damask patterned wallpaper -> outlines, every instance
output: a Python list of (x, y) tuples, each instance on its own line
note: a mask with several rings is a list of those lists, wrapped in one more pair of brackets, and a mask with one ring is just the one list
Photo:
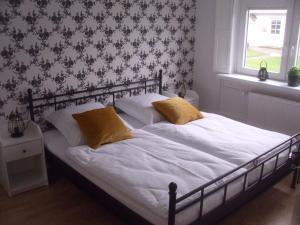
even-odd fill
[(70, 88), (85, 89), (91, 86), (103, 86), (108, 83), (120, 83), (153, 76), (158, 69), (162, 68), (164, 72), (163, 80), (165, 89), (177, 89), (184, 78), (191, 87), (194, 52), (195, 0), (64, 0), (0, 0), (0, 116), (5, 116), (18, 105), (26, 103), (26, 90), (31, 87), (37, 95), (50, 92), (62, 92)]

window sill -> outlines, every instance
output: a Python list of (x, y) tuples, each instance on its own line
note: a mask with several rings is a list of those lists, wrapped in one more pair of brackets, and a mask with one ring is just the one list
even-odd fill
[(240, 74), (217, 74), (217, 76), (219, 79), (226, 80), (235, 80), (249, 83), (256, 86), (261, 86), (275, 89), (279, 89), (283, 91), (292, 91), (298, 93), (296, 94), (300, 94), (300, 86), (296, 87), (287, 86), (289, 85), (285, 82), (273, 80), (261, 81), (259, 81), (257, 77), (244, 75)]

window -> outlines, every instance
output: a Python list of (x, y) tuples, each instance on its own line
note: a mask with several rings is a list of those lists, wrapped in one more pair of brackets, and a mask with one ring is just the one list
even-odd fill
[(281, 24), (281, 20), (275, 19), (277, 20), (272, 20), (271, 29), (271, 34), (280, 34)]
[[(269, 71), (276, 73), (280, 72), (284, 35), (277, 35), (274, 37), (272, 36), (273, 32), (280, 33), (281, 20), (284, 22), (282, 27), (285, 27), (285, 23), (287, 11), (285, 10), (248, 10), (246, 40), (244, 48), (245, 49), (244, 56), (243, 67), (252, 70), (259, 70), (261, 61), (266, 61), (268, 70)], [(263, 28), (266, 23), (272, 23), (272, 27), (271, 31), (267, 32), (263, 32)], [(280, 15), (281, 19), (272, 20), (273, 15)]]
[[(288, 69), (293, 66), (298, 65), (299, 67), (300, 52), (299, 45), (295, 41), (295, 35), (299, 36), (299, 12), (300, 4), (298, 1), (288, 0), (275, 0), (271, 1), (263, 0), (240, 0), (240, 7), (235, 7), (236, 13), (235, 11), (236, 24), (232, 25), (234, 30), (233, 37), (232, 48), (235, 48), (234, 55), (232, 62), (232, 70), (237, 73), (256, 76), (260, 68), (261, 62), (265, 61), (267, 65), (267, 69), (271, 79), (285, 80)], [(294, 4), (299, 4), (296, 8)], [(297, 48), (297, 52), (293, 50)]]
[(257, 76), (262, 61), (266, 61), (270, 79), (281, 80), (286, 80), (288, 71), (292, 67), (297, 65), (300, 67), (300, 0), (241, 0), (237, 1), (227, 0), (216, 0), (216, 12), (215, 27), (214, 70), (218, 73), (232, 73)]

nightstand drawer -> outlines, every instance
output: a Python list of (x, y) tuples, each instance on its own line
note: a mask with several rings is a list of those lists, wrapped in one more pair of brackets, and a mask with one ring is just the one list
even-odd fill
[(6, 161), (12, 161), (24, 158), (38, 154), (42, 153), (42, 149), (41, 142), (39, 139), (38, 141), (34, 141), (18, 145), (6, 147), (3, 151), (4, 159)]

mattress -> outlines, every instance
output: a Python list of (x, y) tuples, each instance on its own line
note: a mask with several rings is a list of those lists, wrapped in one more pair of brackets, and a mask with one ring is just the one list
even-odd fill
[[(175, 125), (165, 121), (143, 127), (143, 130), (197, 149), (232, 163), (238, 166), (242, 165), (252, 160), (285, 141), (291, 137), (283, 134), (262, 129), (244, 124), (216, 114), (208, 113), (203, 113), (204, 117), (205, 118), (193, 121), (184, 125)], [(275, 158), (265, 163), (263, 174), (266, 175), (275, 168)], [(289, 148), (279, 155), (278, 166), (281, 165), (289, 159)], [(260, 174), (260, 169), (252, 171), (249, 177), (249, 183), (252, 183), (256, 181)], [(288, 143), (259, 159), (258, 158), (257, 163), (269, 157), (273, 154), (288, 147)], [(253, 164), (249, 164), (245, 168), (249, 169), (253, 168)]]
[[(98, 151), (91, 150), (88, 146), (80, 146), (69, 148), (65, 138), (56, 130), (49, 131), (44, 134), (46, 148), (67, 164), (99, 187), (150, 222), (159, 225), (167, 224), (168, 200), (168, 184), (175, 181), (178, 185), (178, 197), (211, 180), (235, 168), (236, 165), (218, 158), (206, 153), (160, 137), (145, 131), (139, 129), (133, 131), (136, 137), (132, 139), (126, 140), (112, 144), (105, 145)], [(176, 216), (176, 224), (188, 224), (198, 217), (199, 206), (198, 204), (184, 211)], [(224, 190), (221, 189), (212, 195), (206, 198), (204, 202), (204, 214), (221, 204)], [(243, 180), (240, 179), (229, 185), (227, 199), (231, 198), (237, 194), (242, 190)], [(209, 191), (221, 184), (224, 180), (204, 190)], [(230, 176), (235, 176), (245, 170), (241, 170)]]

